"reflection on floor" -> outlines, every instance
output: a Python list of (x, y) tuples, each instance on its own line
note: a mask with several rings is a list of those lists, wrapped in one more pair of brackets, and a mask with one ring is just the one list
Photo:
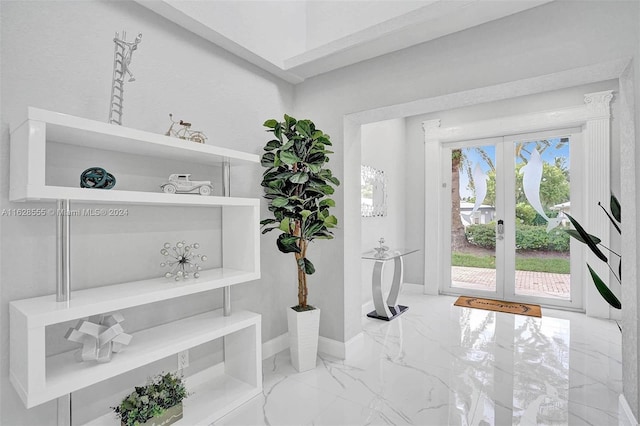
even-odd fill
[(364, 337), (358, 354), (345, 361), (320, 356), (315, 370), (297, 374), (290, 364), (288, 352), (282, 352), (264, 361), (264, 393), (222, 419), (215, 425), (476, 425), (618, 425), (617, 406), (621, 387), (621, 335), (614, 322), (585, 317), (581, 314), (544, 309), (542, 319), (452, 306), (455, 297), (421, 295), (415, 286), (405, 286), (400, 302), (411, 307), (403, 316), (388, 322), (363, 317)]

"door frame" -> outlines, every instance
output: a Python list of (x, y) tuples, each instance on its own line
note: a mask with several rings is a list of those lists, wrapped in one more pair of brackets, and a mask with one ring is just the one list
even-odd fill
[[(536, 112), (467, 123), (450, 127), (440, 127), (440, 119), (430, 120), (423, 122), (425, 149), (425, 169), (432, 173), (425, 173), (425, 212), (431, 211), (425, 223), (425, 242), (437, 240), (434, 244), (425, 244), (425, 277), (435, 276), (438, 283), (443, 283), (444, 273), (444, 260), (441, 248), (445, 235), (442, 216), (443, 194), (449, 188), (443, 187), (441, 159), (442, 155), (442, 143), (479, 139), (537, 132), (555, 129), (578, 127), (582, 128), (582, 143), (586, 154), (582, 165), (585, 170), (591, 170), (584, 178), (585, 190), (581, 205), (584, 216), (580, 221), (592, 233), (601, 237), (604, 245), (609, 245), (609, 222), (596, 208), (598, 201), (610, 199), (610, 126), (611, 114), (610, 103), (613, 97), (613, 90), (585, 94), (583, 104), (567, 108)], [(586, 284), (583, 278), (584, 300), (583, 305), (589, 315), (609, 318), (609, 307), (599, 296), (594, 286)], [(587, 253), (584, 247), (585, 258), (593, 267), (600, 276), (608, 276), (609, 272), (607, 266), (593, 258), (593, 254)]]
[[(582, 185), (576, 184), (583, 181), (584, 146), (582, 146), (582, 129), (578, 127), (537, 132), (480, 139), (441, 143), (442, 161), (446, 165), (443, 169), (442, 182), (451, 187), (450, 157), (448, 153), (450, 149), (492, 145), (496, 148), (494, 162), (497, 171), (503, 170), (501, 179), (496, 181), (496, 219), (503, 219), (505, 223), (504, 239), (496, 240), (496, 291), (477, 290), (451, 286), (451, 268), (443, 268), (443, 279), (440, 285), (440, 293), (445, 294), (485, 297), (489, 296), (508, 301), (531, 303), (557, 308), (584, 311), (583, 279), (584, 273), (584, 252), (580, 243), (570, 238), (570, 266), (571, 282), (580, 285), (572, 285), (569, 300), (517, 294), (514, 281), (510, 279), (515, 271), (515, 241), (516, 237), (515, 226), (515, 201), (513, 197), (515, 190), (515, 176), (513, 172), (512, 161), (515, 155), (513, 146), (514, 142), (528, 142), (550, 138), (570, 137), (570, 149), (569, 160), (572, 184), (570, 190), (570, 198), (572, 205), (572, 215), (583, 218)], [(451, 215), (445, 214), (451, 204), (451, 190), (440, 193), (443, 198), (443, 228), (447, 231), (442, 241), (443, 263), (451, 258), (451, 241), (447, 236), (451, 227)]]

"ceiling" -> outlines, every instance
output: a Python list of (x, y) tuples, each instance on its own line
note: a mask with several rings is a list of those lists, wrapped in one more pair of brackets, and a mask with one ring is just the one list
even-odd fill
[(339, 0), (207, 0), (135, 0), (141, 5), (194, 33), (290, 83), (297, 84), (311, 77), (447, 35), (548, 3), (554, 0), (424, 0), (420, 1), (400, 0)]

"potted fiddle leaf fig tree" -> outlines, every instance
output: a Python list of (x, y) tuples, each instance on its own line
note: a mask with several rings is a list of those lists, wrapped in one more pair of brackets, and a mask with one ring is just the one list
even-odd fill
[(315, 267), (307, 255), (309, 245), (316, 239), (333, 239), (331, 229), (337, 226), (337, 218), (328, 211), (336, 202), (330, 197), (340, 182), (326, 165), (332, 152), (326, 148), (331, 145), (330, 137), (317, 128), (311, 120), (298, 120), (285, 114), (283, 123), (271, 118), (263, 124), (274, 137), (265, 145), (261, 163), (266, 169), (261, 183), (272, 217), (262, 220), (263, 234), (275, 230), (280, 233), (276, 241), (277, 247), (282, 253), (293, 254), (297, 275), (297, 288), (298, 304), (287, 310), (291, 356), (294, 367), (300, 372), (315, 368), (318, 341), (320, 310), (308, 304), (308, 276), (315, 272)]

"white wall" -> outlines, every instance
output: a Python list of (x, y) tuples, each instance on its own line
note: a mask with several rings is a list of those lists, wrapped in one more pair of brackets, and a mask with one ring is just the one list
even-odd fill
[[(361, 217), (361, 251), (366, 253), (379, 245), (378, 240), (383, 236), (386, 244), (392, 249), (405, 247), (405, 214), (406, 204), (405, 177), (405, 154), (406, 148), (404, 119), (395, 119), (386, 121), (373, 123), (362, 126), (362, 164), (373, 167), (384, 172), (387, 184), (387, 215), (382, 217)], [(362, 270), (362, 304), (372, 301), (371, 282), (374, 262), (363, 260), (361, 264)], [(393, 262), (388, 262), (384, 270), (383, 282), (388, 288), (393, 274)], [(407, 259), (404, 263), (410, 263), (411, 259)]]
[(312, 117), (334, 137), (337, 154), (331, 166), (343, 173), (343, 184), (336, 196), (343, 199), (337, 210), (344, 227), (337, 232), (337, 240), (341, 245), (318, 265), (319, 270), (340, 268), (340, 272), (326, 272), (328, 286), (321, 298), (332, 303), (330, 315), (335, 319), (333, 328), (325, 323), (324, 336), (346, 341), (360, 332), (359, 300), (350, 293), (351, 283), (361, 281), (360, 271), (351, 269), (347, 265), (357, 262), (357, 251), (353, 247), (354, 242), (360, 243), (360, 230), (354, 231), (353, 223), (359, 222), (358, 212), (350, 198), (357, 197), (359, 183), (354, 169), (360, 162), (360, 141), (356, 124), (348, 115), (370, 110), (544, 75), (621, 58), (637, 56), (638, 2), (584, 1), (555, 2), (442, 38), (312, 78), (296, 86), (296, 109), (300, 115)]
[(414, 1), (326, 1), (307, 1), (307, 28), (306, 32), (307, 44), (307, 50), (318, 47), (385, 21), (404, 14), (433, 2), (428, 0)]
[[(416, 204), (423, 206), (425, 201), (425, 174), (430, 172), (424, 170), (424, 132), (422, 126), (422, 121), (437, 119), (441, 119), (441, 127), (450, 127), (467, 123), (488, 119), (564, 108), (584, 104), (584, 94), (607, 90), (618, 90), (617, 80), (600, 83), (509, 99), (505, 100), (410, 117), (406, 119), (407, 129), (407, 153), (406, 157), (407, 173), (407, 191), (414, 195)], [(408, 245), (424, 247), (424, 209), (407, 209), (406, 219), (408, 232), (406, 236)], [(611, 103), (612, 117), (611, 156), (617, 161), (620, 155), (618, 116), (618, 101), (616, 96)], [(424, 283), (424, 256), (414, 262), (408, 263), (405, 274), (405, 282)], [(616, 194), (620, 194), (620, 168), (611, 167), (611, 189)], [(429, 285), (437, 289), (437, 283), (429, 283)]]
[[(637, 170), (637, 166), (640, 162), (640, 80), (640, 59), (640, 32), (635, 34), (636, 46), (636, 59), (622, 81), (632, 93), (626, 101), (631, 104), (635, 104), (635, 127), (624, 129), (628, 134), (630, 142), (622, 147), (621, 154), (621, 163), (624, 182), (622, 189), (625, 196), (622, 201), (622, 214), (624, 219), (622, 223), (623, 240), (622, 253), (624, 260), (622, 273), (625, 283), (632, 283), (623, 287), (622, 350), (623, 394), (633, 413), (637, 422), (640, 417), (640, 398), (639, 394), (640, 384), (639, 364), (640, 340), (639, 328), (640, 314), (640, 291), (638, 291), (638, 253), (640, 253), (640, 239), (637, 234), (640, 227), (640, 216), (637, 212), (638, 208), (638, 188), (640, 188), (640, 174)], [(640, 22), (640, 9), (636, 14), (636, 19)]]
[(169, 0), (172, 6), (194, 17), (207, 26), (213, 28), (221, 34), (276, 64), (282, 66), (283, 60), (303, 52), (306, 45), (306, 2), (301, 0), (277, 1), (261, 1), (257, 0), (239, 1), (218, 0), (211, 1)]
[[(261, 127), (265, 119), (279, 117), (293, 109), (293, 90), (290, 85), (233, 56), (132, 2), (108, 1), (42, 1), (38, 2), (1, 2), (1, 63), (0, 208), (36, 207), (38, 203), (20, 204), (8, 202), (9, 124), (16, 125), (29, 105), (102, 121), (107, 121), (112, 69), (114, 32), (126, 29), (130, 40), (140, 31), (143, 37), (130, 65), (138, 81), (125, 84), (124, 123), (128, 126), (162, 134), (168, 128), (168, 112), (189, 121), (209, 136), (209, 143), (259, 154), (268, 138)], [(218, 237), (220, 221), (215, 209), (193, 209), (129, 206), (129, 216), (116, 218), (72, 218), (72, 288), (88, 287), (161, 275), (159, 249), (162, 242), (183, 239), (201, 242), (202, 251), (210, 255), (212, 266), (221, 259)], [(0, 250), (2, 265), (0, 272), (0, 359), (1, 425), (56, 424), (55, 401), (26, 411), (8, 380), (9, 359), (8, 301), (55, 293), (55, 222), (53, 217), (20, 217), (2, 216)], [(263, 314), (263, 340), (269, 340), (286, 332), (285, 307), (295, 304), (295, 267), (292, 260), (278, 252), (271, 236), (262, 240), (262, 280), (233, 287), (232, 304), (234, 309), (246, 308)], [(221, 307), (221, 291), (214, 292), (125, 311), (127, 331)], [(260, 197), (260, 165), (232, 171), (232, 194), (241, 196)], [(66, 347), (61, 335), (64, 326), (49, 332), (50, 351), (59, 351)], [(112, 156), (100, 155), (86, 165), (114, 164)], [(100, 390), (107, 394), (115, 392), (120, 388), (114, 383)], [(151, 165), (142, 159), (132, 169), (147, 168)], [(80, 394), (77, 406), (82, 418), (82, 397), (94, 390)], [(212, 178), (219, 184), (220, 176), (212, 169)], [(63, 167), (66, 158), (57, 157)], [(267, 216), (263, 200), (262, 216)]]

